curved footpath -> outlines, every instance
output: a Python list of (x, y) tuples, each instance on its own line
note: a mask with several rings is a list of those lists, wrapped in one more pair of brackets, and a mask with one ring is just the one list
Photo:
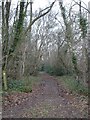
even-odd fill
[(57, 80), (53, 77), (47, 74), (43, 74), (45, 73), (41, 74), (41, 79), (42, 79), (40, 83), (37, 87), (34, 88), (32, 93), (14, 93), (10, 95), (7, 95), (4, 99), (3, 97), (4, 102), (5, 100), (9, 102), (8, 103), (7, 105), (5, 101), (3, 104), (3, 117), (6, 118), (20, 118), (24, 117), (33, 118), (87, 118), (88, 116), (88, 109), (87, 100), (83, 98), (85, 97), (83, 96), (77, 96), (69, 94), (64, 88), (61, 84), (59, 84)]

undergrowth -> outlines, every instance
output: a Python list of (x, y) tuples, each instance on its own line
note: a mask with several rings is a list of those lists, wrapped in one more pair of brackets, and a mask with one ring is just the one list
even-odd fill
[(21, 92), (32, 92), (32, 88), (34, 84), (37, 84), (39, 80), (40, 80), (38, 76), (30, 76), (28, 77), (24, 77), (23, 79), (19, 80), (8, 80), (8, 92), (14, 91)]
[(67, 89), (68, 89), (72, 92), (81, 94), (88, 95), (88, 91), (89, 93), (88, 88), (89, 87), (85, 87), (82, 83), (78, 83), (77, 79), (76, 81), (75, 78), (72, 76), (59, 76), (58, 79), (60, 81), (65, 85)]

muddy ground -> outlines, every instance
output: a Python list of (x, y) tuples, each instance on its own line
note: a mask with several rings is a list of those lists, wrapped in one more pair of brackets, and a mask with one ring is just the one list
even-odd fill
[(56, 78), (44, 73), (42, 74), (40, 74), (41, 80), (39, 84), (37, 84), (39, 85), (34, 87), (32, 93), (16, 93), (16, 92), (9, 94), (11, 93), (4, 94), (3, 99), (3, 118), (24, 118), (22, 117), (29, 118), (88, 118), (88, 101), (86, 97), (82, 95), (76, 95), (71, 94), (68, 92), (60, 82), (59, 84)]

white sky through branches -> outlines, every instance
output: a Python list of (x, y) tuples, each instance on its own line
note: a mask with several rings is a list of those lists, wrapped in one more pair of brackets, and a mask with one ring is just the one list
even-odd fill
[[(54, 0), (32, 0), (33, 1), (33, 7), (36, 11), (38, 8), (44, 8), (44, 7), (48, 6), (49, 3), (52, 3)], [(73, 0), (63, 0), (63, 3), (66, 5), (66, 4), (71, 4), (71, 3)], [(90, 0), (80, 0), (85, 3), (86, 5), (88, 5), (88, 3)], [(16, 4), (18, 0), (12, 0), (12, 2), (13, 4)], [(75, 0), (76, 2), (79, 2), (79, 0)], [(20, 2), (21, 0), (19, 0)], [(30, 0), (28, 0), (29, 2)], [(25, 0), (24, 0), (25, 1)], [(27, 1), (27, 0), (26, 0)], [(58, 1), (58, 0), (57, 0)], [(56, 9), (57, 9), (57, 8)]]

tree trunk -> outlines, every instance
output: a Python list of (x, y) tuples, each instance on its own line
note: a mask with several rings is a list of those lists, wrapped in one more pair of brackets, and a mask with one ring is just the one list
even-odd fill
[[(88, 82), (89, 84), (87, 85), (90, 85), (90, 13), (88, 13), (88, 75), (87, 73), (88, 77)], [(89, 1), (88, 6), (89, 12), (90, 10), (90, 3)]]
[(69, 55), (70, 61), (70, 66), (72, 66), (73, 72), (74, 70), (77, 77), (78, 73), (77, 75), (78, 71), (76, 70), (78, 70), (77, 65), (77, 59), (75, 64), (73, 61), (73, 57), (74, 53), (73, 46), (72, 44), (74, 40), (73, 35), (73, 30), (71, 25), (72, 25), (70, 20), (68, 20), (66, 14), (66, 10), (64, 6), (63, 5), (63, 1), (59, 1), (59, 5), (61, 10), (61, 12), (65, 26), (65, 37), (67, 44), (68, 48), (67, 46), (67, 50), (69, 51), (68, 57)]
[(11, 0), (10, 2), (6, 1), (5, 10), (6, 8), (6, 15), (4, 12), (4, 2), (2, 2), (2, 34), (3, 48), (2, 54), (3, 58), (3, 63), (2, 68), (3, 72), (2, 70), (3, 75), (2, 73), (3, 77), (4, 89), (7, 90), (7, 70), (8, 56), (8, 49), (9, 35), (9, 16), (10, 12)]
[(13, 53), (16, 49), (16, 48), (18, 44), (20, 40), (21, 42), (21, 35), (23, 28), (24, 16), (25, 18), (24, 11), (24, 5), (25, 3), (24, 2), (20, 2), (20, 8), (19, 15), (19, 19), (16, 24), (17, 24), (16, 27), (15, 31), (15, 35), (13, 43), (9, 51), (9, 54)]

